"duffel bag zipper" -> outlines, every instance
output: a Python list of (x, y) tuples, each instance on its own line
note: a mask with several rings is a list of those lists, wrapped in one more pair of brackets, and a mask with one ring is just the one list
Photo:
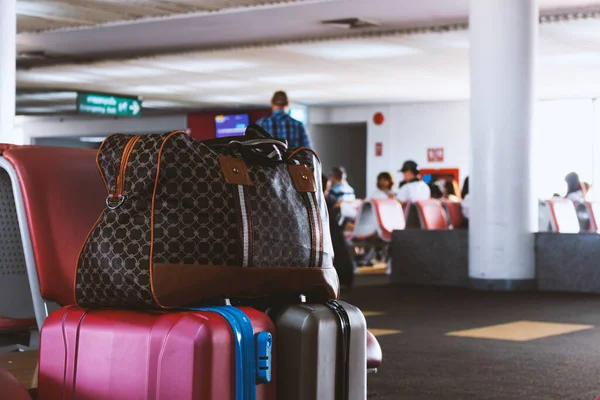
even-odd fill
[(125, 200), (126, 196), (123, 194), (125, 178), (126, 169), (129, 158), (135, 144), (141, 135), (137, 135), (129, 139), (123, 151), (120, 164), (120, 169), (117, 178), (115, 192), (107, 196), (106, 203), (107, 207), (111, 209), (115, 209), (119, 207)]

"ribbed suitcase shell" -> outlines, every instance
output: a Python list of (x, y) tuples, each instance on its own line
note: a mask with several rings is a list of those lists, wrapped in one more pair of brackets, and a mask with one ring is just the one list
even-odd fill
[[(74, 306), (64, 308), (53, 313), (47, 319), (42, 330), (41, 341), (39, 380), (39, 400), (233, 400), (235, 393), (233, 333), (226, 319), (216, 313), (195, 311), (168, 312), (143, 312), (119, 310), (89, 310)], [(274, 334), (274, 327), (267, 315), (251, 308), (241, 308), (252, 321), (254, 332), (268, 331)], [(271, 384), (257, 384), (257, 400), (274, 400), (276, 395), (274, 374)]]
[[(305, 303), (286, 307), (275, 315), (278, 379), (277, 398), (288, 400), (344, 400), (336, 390), (336, 380), (337, 374), (343, 373), (342, 356), (338, 351), (339, 331), (338, 320), (333, 311), (325, 305)], [(349, 370), (349, 400), (366, 400), (366, 322), (361, 310), (347, 303), (339, 301), (348, 314), (351, 326)]]

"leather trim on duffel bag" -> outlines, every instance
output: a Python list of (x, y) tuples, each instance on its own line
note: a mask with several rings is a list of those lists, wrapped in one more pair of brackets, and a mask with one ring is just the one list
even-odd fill
[(302, 193), (304, 192), (313, 193), (317, 191), (314, 176), (311, 170), (305, 165), (301, 165), (289, 164), (288, 168), (292, 181), (294, 184), (297, 191)]
[(336, 270), (332, 268), (280, 267), (255, 267), (249, 268), (225, 266), (213, 266), (182, 264), (154, 264), (153, 269), (154, 295), (161, 307), (167, 308), (196, 303), (207, 298), (233, 294), (237, 297), (249, 297), (253, 298), (276, 294), (297, 292), (325, 298), (337, 299), (339, 295), (339, 282)]

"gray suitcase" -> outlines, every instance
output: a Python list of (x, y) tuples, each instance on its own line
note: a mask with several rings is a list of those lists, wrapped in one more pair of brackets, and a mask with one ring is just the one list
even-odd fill
[(366, 400), (366, 322), (361, 310), (343, 301), (329, 301), (325, 304), (310, 304), (304, 303), (286, 306), (277, 313), (274, 318), (276, 329), (276, 341), (277, 398), (288, 400)]

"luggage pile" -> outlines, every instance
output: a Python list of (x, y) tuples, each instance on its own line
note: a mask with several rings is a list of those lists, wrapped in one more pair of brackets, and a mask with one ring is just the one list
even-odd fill
[(339, 300), (339, 282), (335, 271), (327, 211), (321, 183), (321, 165), (315, 153), (308, 148), (288, 149), (285, 142), (273, 138), (257, 126), (249, 127), (244, 137), (198, 141), (180, 131), (159, 135), (110, 135), (102, 144), (97, 153), (97, 164), (108, 194), (103, 212), (89, 233), (79, 255), (73, 288), (77, 305), (64, 307), (47, 318), (42, 332), (38, 399), (109, 400), (215, 400), (228, 399), (335, 400), (366, 399), (367, 341), (366, 320), (359, 309)]

